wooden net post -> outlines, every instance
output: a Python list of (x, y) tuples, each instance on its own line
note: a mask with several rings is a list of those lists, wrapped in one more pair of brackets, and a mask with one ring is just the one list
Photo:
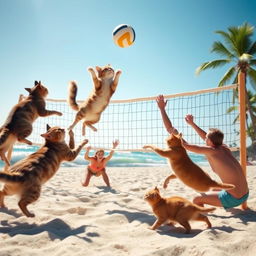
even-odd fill
[[(239, 96), (239, 113), (240, 119), (239, 117), (240, 125), (240, 163), (243, 170), (245, 177), (246, 175), (246, 166), (247, 162), (246, 151), (246, 99), (245, 95), (246, 91), (245, 82), (245, 73), (240, 71), (238, 76), (238, 80), (239, 88), (238, 86)], [(242, 209), (246, 209), (248, 208), (247, 203), (248, 202), (244, 202), (242, 205)]]

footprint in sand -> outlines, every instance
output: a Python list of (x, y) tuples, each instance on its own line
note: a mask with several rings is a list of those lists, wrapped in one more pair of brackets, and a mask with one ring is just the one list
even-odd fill
[(71, 208), (67, 210), (68, 213), (73, 214), (77, 213), (79, 215), (84, 215), (86, 213), (87, 209), (85, 208), (79, 207), (75, 207), (77, 208)]

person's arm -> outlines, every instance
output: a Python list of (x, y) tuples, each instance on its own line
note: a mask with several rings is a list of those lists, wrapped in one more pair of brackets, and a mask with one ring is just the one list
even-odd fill
[(210, 155), (214, 153), (214, 148), (207, 146), (202, 146), (194, 145), (190, 144), (183, 140), (182, 139), (182, 144), (185, 149), (194, 153), (208, 155)]
[(156, 99), (156, 101), (160, 111), (164, 125), (168, 133), (174, 133), (176, 136), (178, 133), (178, 131), (173, 127), (172, 123), (169, 118), (167, 114), (165, 109), (167, 102), (164, 98), (163, 95), (159, 95)]
[(187, 116), (186, 114), (185, 120), (187, 123), (188, 124), (195, 130), (200, 137), (204, 140), (206, 139), (206, 134), (208, 134), (194, 123), (194, 119), (193, 115), (188, 114)]
[(105, 159), (105, 163), (107, 163), (112, 157), (114, 153), (115, 149), (119, 144), (119, 141), (117, 140), (116, 139), (113, 143), (113, 147), (109, 154)]
[(89, 161), (90, 160), (89, 153), (89, 152), (91, 148), (91, 146), (88, 146), (85, 153), (84, 158), (84, 159)]

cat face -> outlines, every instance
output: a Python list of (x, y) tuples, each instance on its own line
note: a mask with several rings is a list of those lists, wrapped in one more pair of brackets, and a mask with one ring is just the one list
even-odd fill
[(144, 200), (145, 200), (152, 205), (153, 204), (158, 202), (161, 198), (159, 191), (159, 190), (156, 186), (155, 188), (147, 192), (144, 196)]
[(114, 69), (109, 65), (102, 67), (98, 67), (97, 65), (96, 69), (98, 72), (99, 79), (100, 78), (105, 79), (109, 79), (114, 77)]
[(181, 140), (182, 135), (181, 133), (178, 135), (171, 134), (166, 140), (167, 144), (169, 148), (176, 147), (180, 147), (182, 145)]
[(35, 87), (29, 88), (25, 88), (29, 93), (31, 95), (39, 95), (44, 98), (48, 95), (48, 89), (44, 86), (41, 84), (41, 81), (37, 82), (39, 81), (35, 81), (34, 86)]
[(59, 127), (53, 127), (51, 128), (48, 124), (47, 127), (47, 132), (43, 134), (40, 135), (48, 141), (55, 142), (60, 142), (64, 141), (65, 137), (65, 129), (63, 129)]

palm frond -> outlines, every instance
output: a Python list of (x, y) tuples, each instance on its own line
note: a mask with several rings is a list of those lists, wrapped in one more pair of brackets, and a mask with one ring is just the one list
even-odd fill
[(234, 111), (238, 110), (238, 106), (232, 106), (228, 108), (226, 112), (228, 114)]
[(226, 57), (230, 59), (233, 58), (237, 57), (233, 55), (221, 42), (217, 41), (215, 42), (214, 42), (212, 47), (211, 52), (214, 52)]
[(200, 65), (196, 70), (196, 74), (198, 75), (203, 71), (207, 69), (213, 68), (220, 67), (230, 62), (230, 60), (226, 59), (219, 59), (221, 60), (217, 60), (206, 62)]
[(255, 66), (256, 64), (256, 59), (251, 59), (250, 61), (250, 65), (253, 66)]
[(234, 120), (233, 120), (232, 124), (234, 124), (239, 120), (239, 116), (238, 114)]
[(248, 69), (247, 75), (248, 74), (250, 82), (253, 88), (256, 90), (256, 70), (251, 67)]
[(238, 54), (236, 49), (234, 47), (234, 43), (235, 43), (233, 38), (232, 38), (230, 34), (224, 31), (219, 30), (214, 32), (222, 36), (225, 42), (234, 56), (239, 56), (239, 54)]
[(252, 55), (256, 53), (256, 40), (250, 47), (248, 53)]
[(220, 81), (218, 85), (218, 87), (222, 87), (226, 82), (228, 82), (235, 73), (236, 72), (236, 68), (235, 67), (231, 67), (224, 75)]
[(230, 37), (233, 43), (233, 48), (238, 54), (240, 56), (244, 53), (248, 53), (249, 50), (251, 45), (252, 45), (251, 38), (250, 38), (253, 34), (254, 27), (248, 24), (249, 23), (244, 23), (243, 25), (236, 27), (230, 27), (228, 28)]

